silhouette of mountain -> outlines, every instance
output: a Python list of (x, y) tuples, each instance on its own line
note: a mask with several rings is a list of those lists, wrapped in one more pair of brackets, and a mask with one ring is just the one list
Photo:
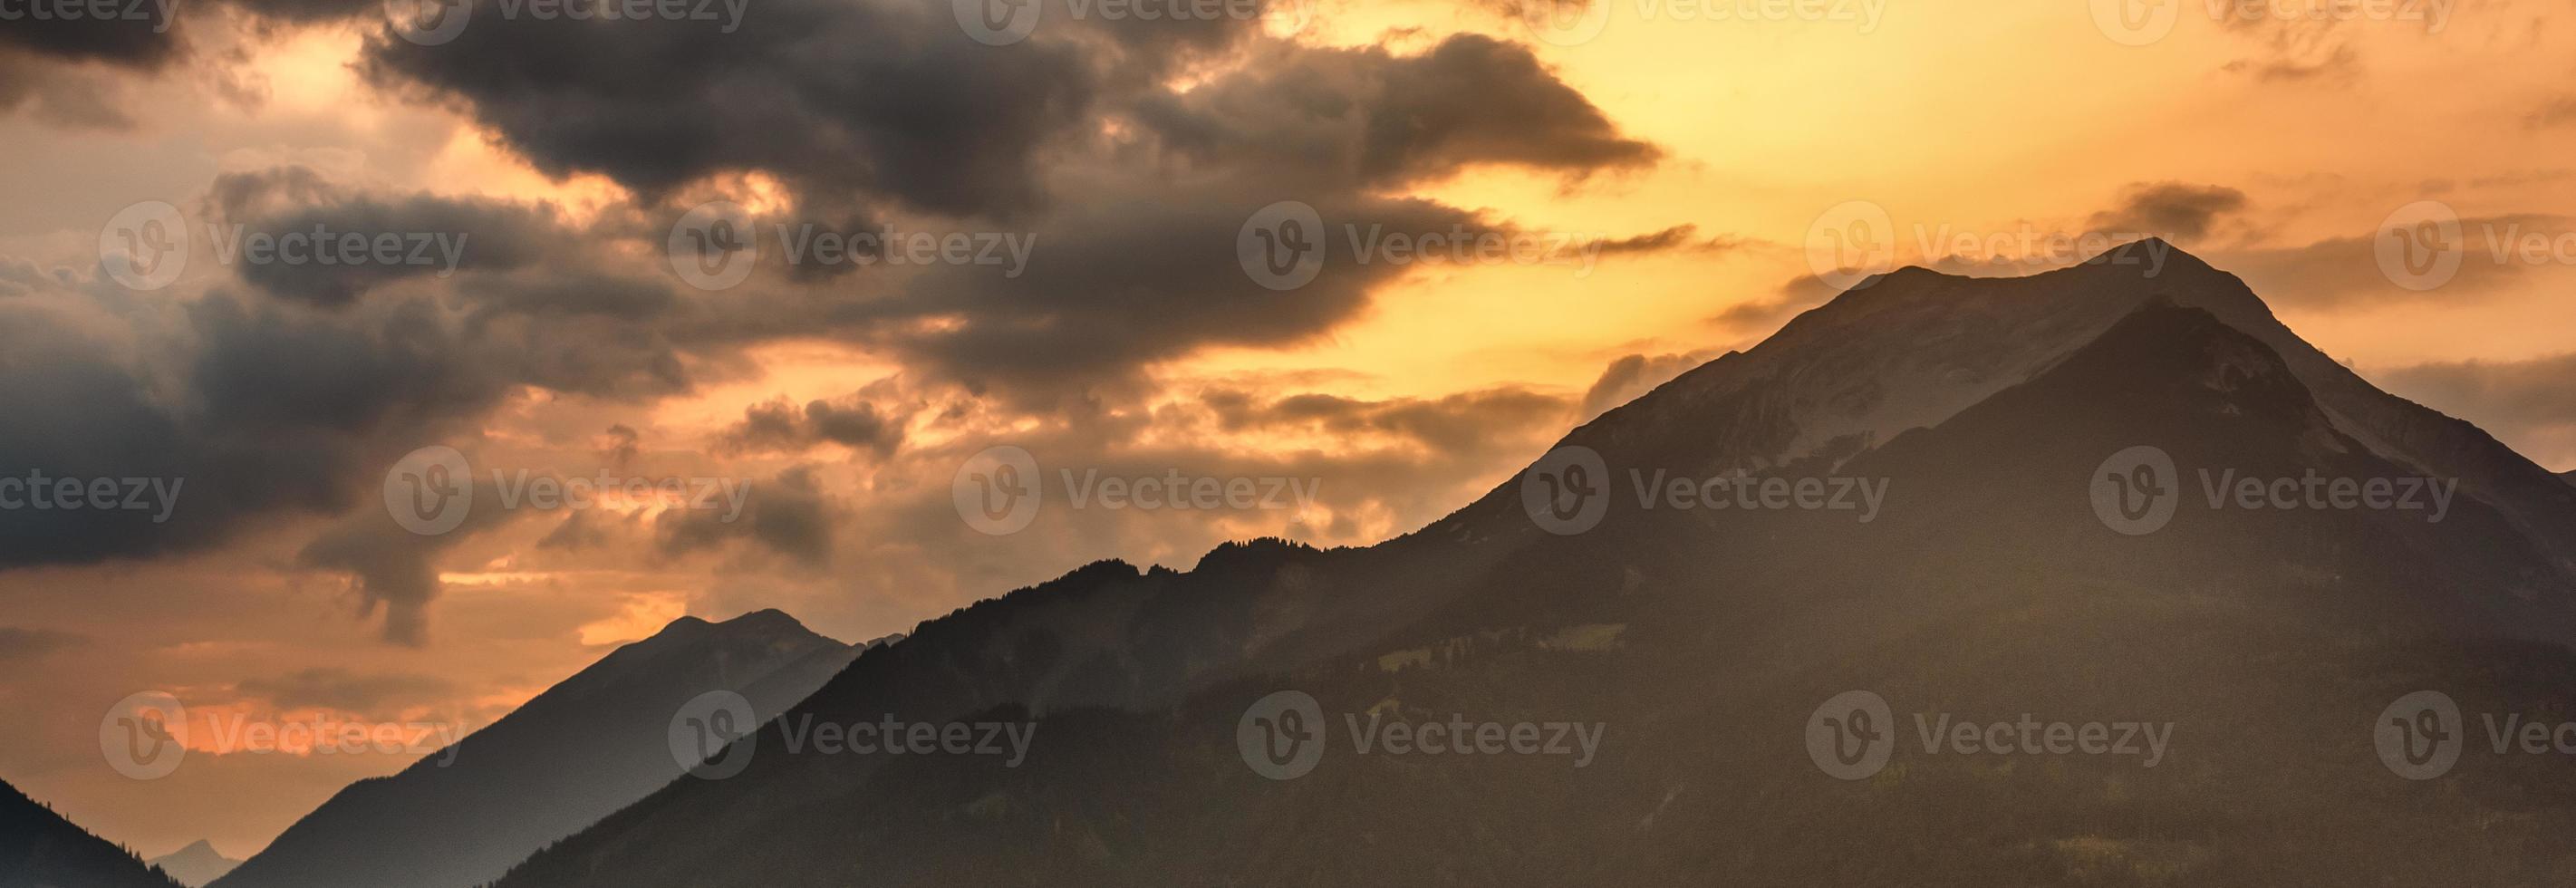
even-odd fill
[(491, 881), (532, 851), (582, 828), (684, 772), (667, 745), (669, 719), (685, 702), (710, 691), (737, 691), (763, 716), (785, 710), (847, 664), (860, 650), (811, 632), (785, 613), (765, 609), (720, 624), (683, 616), (649, 638), (626, 645), (527, 702), (509, 715), (394, 775), (354, 783), (292, 826), (267, 847), (213, 884), (224, 888), (463, 888)]
[[(1188, 572), (1104, 562), (924, 624), (905, 645), (869, 653), (756, 737), (752, 765), (731, 779), (677, 781), (512, 869), (502, 888), (758, 885), (1967, 884), (2562, 884), (2576, 878), (2576, 778), (2553, 756), (2485, 756), (2434, 784), (2399, 778), (2374, 747), (2375, 724), (2401, 695), (2440, 688), (2469, 713), (2566, 713), (2576, 708), (2576, 490), (2469, 425), (2382, 392), (2290, 332), (2242, 282), (2160, 241), (2140, 241), (2060, 272), (1980, 280), (1910, 268), (1885, 275), (1571, 432), (1556, 454), (1593, 454), (1610, 477), (1581, 480), (1545, 461), (1422, 531), (1374, 547), (1323, 551), (1273, 540), (1219, 547)], [(1364, 754), (1343, 730), (1376, 719), (1600, 725), (1598, 758)], [(788, 750), (791, 730), (882, 720), (1032, 720), (1037, 742), (1019, 767), (982, 755), (869, 756)], [(2158, 756), (1961, 754), (1936, 723), (2033, 720), (2166, 727)], [(1324, 758), (1293, 780), (1257, 772), (1236, 744), (1250, 704), (1283, 687), (1309, 693), (1324, 712)], [(1883, 509), (1688, 507), (1657, 476), (1702, 481), (1883, 484)], [(1858, 689), (1880, 695), (1895, 721), (1833, 737), (1883, 743), (1893, 762), (1850, 780), (1824, 769), (1808, 730), (1830, 702)], [(2264, 498), (2314, 479), (2456, 487), (2439, 509), (2291, 504)], [(1539, 476), (1604, 497), (1583, 527), (1546, 524), (1523, 492)], [(2144, 447), (2173, 464), (2141, 475), (2121, 460)]]
[(192, 887), (203, 886), (224, 875), (240, 865), (241, 861), (225, 858), (207, 841), (199, 840), (175, 852), (150, 860), (149, 865), (159, 869), (181, 883)]
[(0, 782), (0, 888), (177, 888), (178, 883), (152, 869), (127, 850), (88, 833), (5, 782)]

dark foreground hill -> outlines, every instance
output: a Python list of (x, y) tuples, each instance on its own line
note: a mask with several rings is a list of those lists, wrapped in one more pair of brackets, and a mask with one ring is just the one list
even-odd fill
[(0, 783), (0, 888), (180, 888), (179, 884), (147, 866), (130, 852), (91, 834), (5, 783)]

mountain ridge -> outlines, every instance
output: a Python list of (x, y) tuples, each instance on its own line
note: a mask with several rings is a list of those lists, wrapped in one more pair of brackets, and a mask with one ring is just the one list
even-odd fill
[(719, 623), (684, 615), (651, 636), (620, 646), (489, 725), (393, 775), (355, 782), (291, 826), (267, 847), (212, 884), (221, 888), (463, 888), (489, 882), (526, 855), (591, 823), (683, 772), (665, 745), (668, 719), (683, 703), (707, 691), (739, 692), (764, 717), (796, 703), (861, 651), (817, 634), (779, 610), (759, 610)]
[[(2084, 698), (1947, 646), (1944, 636), (1978, 637), (2162, 707), (2186, 706), (2179, 689), (2239, 688), (2256, 700), (2278, 685), (2312, 699), (2271, 714), (2230, 706), (2221, 721), (2367, 718), (2335, 711), (2399, 649), (2351, 640), (2418, 633), (2466, 658), (2496, 656), (2484, 638), (2572, 636), (2559, 542), (2538, 533), (2576, 520), (2569, 488), (2468, 425), (2384, 394), (2290, 333), (2242, 281), (2177, 250), (2151, 274), (2111, 259), (2021, 278), (1964, 278), (1921, 269), (1895, 271), (1796, 318), (1760, 345), (1713, 360), (1571, 431), (1557, 446), (1589, 446), (1612, 467), (1654, 467), (1685, 476), (1857, 473), (1900, 479), (1888, 521), (1858, 525), (1836, 514), (1611, 508), (1591, 531), (1566, 537), (1535, 526), (1513, 478), (1423, 529), (1366, 549), (1312, 550), (1288, 544), (1220, 545), (1190, 573), (1099, 563), (924, 624), (899, 657), (863, 658), (799, 709), (832, 717), (921, 710), (925, 697), (954, 704), (945, 714), (1041, 712), (1050, 736), (1095, 737), (1040, 746), (1031, 771), (1000, 774), (965, 761), (829, 762), (765, 755), (733, 782), (675, 784), (516, 867), (502, 886), (685, 885), (742, 877), (782, 885), (847, 877), (859, 863), (886, 884), (1020, 881), (1089, 884), (1454, 880), (1463, 866), (1505, 885), (1691, 880), (1712, 869), (1657, 870), (1700, 844), (1600, 832), (1607, 823), (1715, 822), (1779, 858), (1736, 861), (1754, 884), (1804, 884), (1856, 854), (1800, 855), (1758, 815), (1688, 793), (1719, 778), (1776, 790), (1795, 774), (1712, 761), (1669, 736), (1729, 737), (1748, 755), (1796, 732), (1744, 734), (1743, 723), (1795, 719), (1835, 689), (1922, 685), (1924, 675), (1861, 675), (1819, 653), (1912, 649), (1933, 677), (2078, 707)], [(1518, 708), (1617, 709), (1622, 724), (1687, 721), (1696, 731), (1649, 731), (1637, 753), (1612, 753), (1608, 784), (1537, 783), (1544, 805), (1602, 813), (1584, 832), (1512, 831), (1508, 840), (1422, 827), (1439, 807), (1503, 816), (1481, 780), (1377, 796), (1393, 813), (1340, 829), (1358, 810), (1313, 807), (1312, 798), (1411, 784), (1425, 775), (1355, 762), (1370, 777), (1270, 788), (1247, 782), (1222, 740), (1244, 700), (1285, 680), (1353, 707), (1430, 695)], [(2177, 458), (2271, 472), (2449, 473), (2464, 480), (2456, 524), (2429, 526), (2381, 514), (2184, 512), (2166, 533), (2139, 541), (2106, 530), (2083, 497), (2087, 475), (2116, 450), (2169, 437)], [(1178, 672), (1105, 668), (1161, 690), (1070, 707), (1025, 667), (1079, 632), (1030, 629), (1030, 624), (1118, 626), (1085, 656), (1114, 660), (1171, 637), (1241, 652)], [(2192, 662), (2240, 655), (2240, 637), (2261, 637), (2367, 679), (2309, 688), (2306, 673), (2180, 672), (2153, 643), (2189, 648)], [(1606, 627), (1616, 643), (1569, 652), (1538, 643), (1571, 627)], [(1942, 872), (1977, 882), (1976, 860), (1940, 858), (1874, 874)], [(1999, 634), (1975, 615), (2019, 613), (2063, 632)], [(2182, 794), (2155, 800), (2195, 824), (2224, 816)], [(1671, 697), (1674, 674), (1730, 676), (1698, 697)], [(2278, 743), (2256, 741), (2230, 771), (2278, 754)], [(2288, 854), (2344, 877), (2357, 861)], [(2229, 831), (2225, 847), (2295, 852)], [(2129, 655), (2111, 668), (2070, 640)], [(2029, 803), (1980, 788), (1970, 805)], [(2265, 810), (2304, 811), (2292, 799), (2247, 799)], [(2057, 426), (2078, 415), (2091, 430), (2068, 441)], [(2124, 619), (2178, 634), (2120, 631)], [(2215, 622), (2191, 631), (2175, 612)], [(2033, 842), (2016, 832), (1973, 842)], [(2046, 853), (2026, 865), (2074, 866)], [(2061, 585), (2108, 597), (2051, 595)]]

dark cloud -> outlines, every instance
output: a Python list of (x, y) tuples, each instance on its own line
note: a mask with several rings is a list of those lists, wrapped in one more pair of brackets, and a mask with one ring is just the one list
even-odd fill
[(396, 715), (403, 706), (442, 699), (454, 689), (452, 683), (433, 676), (395, 673), (381, 674), (357, 674), (344, 669), (316, 667), (277, 677), (247, 680), (239, 684), (238, 691), (265, 699), (281, 709), (323, 708), (380, 717)]
[(1455, 455), (1482, 451), (1489, 442), (1505, 437), (1502, 430), (1555, 425), (1562, 420), (1569, 404), (1562, 398), (1515, 388), (1499, 388), (1428, 399), (1412, 398), (1369, 400), (1326, 394), (1299, 394), (1264, 400), (1236, 390), (1214, 390), (1202, 394), (1202, 402), (1217, 414), (1221, 427), (1229, 431), (1296, 429), (1323, 433), (1339, 438), (1384, 434), (1413, 442), (1435, 454)]
[(2092, 231), (2168, 237), (2185, 241), (2197, 241), (2209, 235), (2227, 218), (2243, 212), (2249, 201), (2242, 190), (2220, 185), (2195, 185), (2179, 182), (2138, 183), (2128, 187), (2114, 207), (2093, 213), (2086, 223)]
[(2326, 15), (2284, 15), (2276, 4), (2238, 3), (2221, 7), (2225, 13), (2217, 19), (2223, 29), (2251, 43), (2255, 54), (2234, 60), (2221, 67), (2226, 72), (2245, 75), (2266, 83), (2317, 82), (2335, 84), (2348, 83), (2360, 74), (2361, 59), (2354, 45), (2356, 27), (2387, 26), (2392, 22), (2355, 22), (2353, 17)]
[(2399, 287), (2382, 272), (2372, 237), (2330, 238), (2300, 247), (2236, 249), (2210, 254), (2215, 264), (2237, 273), (2275, 305), (2310, 309), (2337, 310), (2412, 300), (2485, 296), (2529, 279), (2541, 267), (2508, 254), (2500, 261), (2493, 249), (2500, 244), (2510, 244), (2515, 237), (2533, 234), (2555, 237), (2576, 227), (2576, 219), (2542, 214), (2461, 219), (2461, 259), (2456, 274), (2435, 289), (2419, 291)]
[(134, 120), (116, 105), (110, 80), (80, 66), (57, 64), (0, 48), (0, 115), (24, 108), (38, 121), (70, 129), (122, 130), (132, 128)]
[(382, 616), (382, 634), (386, 641), (415, 647), (428, 643), (428, 605), (444, 589), (436, 563), (441, 554), (524, 513), (520, 510), (494, 507), (501, 501), (499, 488), (484, 478), (475, 479), (462, 524), (446, 533), (427, 535), (416, 533), (396, 523), (381, 498), (372, 500), (341, 519), (300, 550), (296, 560), (304, 567), (347, 574), (362, 617)]
[(2389, 391), (2465, 419), (2508, 439), (2528, 436), (2545, 429), (2576, 427), (2576, 387), (2567, 383), (2576, 376), (2576, 353), (2522, 361), (2502, 362), (2474, 361), (2423, 364), (2371, 375)]
[(14, 664), (29, 661), (88, 643), (89, 639), (79, 635), (48, 630), (0, 626), (0, 664)]
[(1733, 305), (1708, 319), (1710, 323), (1740, 333), (1767, 332), (1800, 313), (1825, 303), (1840, 293), (1840, 289), (1813, 274), (1801, 274), (1784, 281), (1772, 294)]
[(1634, 354), (1624, 356), (1612, 362), (1584, 395), (1579, 408), (1579, 421), (1586, 421), (1627, 402), (1718, 356), (1722, 353), (1704, 350), (1687, 353), (1654, 355)]
[[(376, 286), (401, 280), (526, 266), (548, 256), (574, 252), (557, 220), (542, 208), (414, 194), (390, 199), (338, 189), (305, 167), (280, 167), (256, 172), (224, 174), (213, 181), (207, 201), (218, 238), (228, 251), (245, 251), (260, 240), (302, 242), (291, 253), (281, 249), (264, 261), (248, 252), (236, 252), (235, 268), (243, 280), (272, 294), (325, 306), (345, 305)], [(640, 312), (668, 304), (668, 291), (645, 286), (579, 279), (551, 282), (537, 294), (503, 285), (490, 297), (502, 307), (538, 312)], [(342, 252), (350, 239), (358, 240), (362, 261), (348, 261)]]
[(1630, 237), (1595, 241), (1588, 246), (1604, 256), (1674, 252), (1729, 253), (1757, 244), (1756, 240), (1732, 235), (1723, 235), (1704, 239), (1698, 238), (1696, 225), (1683, 224), (1659, 231)]
[(747, 541), (809, 567), (825, 566), (832, 558), (835, 511), (810, 468), (798, 467), (787, 470), (768, 480), (733, 479), (728, 484), (743, 484), (747, 493), (737, 514), (722, 497), (705, 508), (672, 509), (659, 514), (654, 527), (662, 553), (673, 555), (715, 549), (733, 541)]
[(2531, 113), (2526, 119), (2526, 126), (2536, 130), (2576, 124), (2576, 95), (2562, 94), (2552, 98)]
[(58, 61), (99, 63), (140, 70), (156, 70), (177, 56), (181, 49), (174, 30), (176, 10), (182, 3), (148, 1), (140, 3), (118, 2), (111, 16), (84, 15), (77, 18), (28, 16), (23, 8), (0, 32), (0, 63), (17, 54)]
[(866, 196), (944, 215), (1008, 215), (1038, 202), (1039, 152), (1084, 119), (1106, 74), (1074, 42), (1044, 39), (999, 49), (968, 40), (947, 5), (881, 0), (775, 0), (754, 5), (731, 34), (714, 22), (658, 19), (477, 18), (450, 43), (425, 47), (384, 34), (371, 39), (364, 69), (387, 86), (416, 85), (460, 103), (542, 170), (555, 175), (593, 171), (649, 195), (663, 194), (718, 171), (763, 170), (785, 179), (821, 207)]
[[(986, 267), (945, 266), (929, 271), (898, 299), (851, 308), (852, 314), (882, 330), (871, 337), (916, 356), (931, 374), (977, 386), (1048, 395), (1131, 380), (1143, 366), (1211, 345), (1279, 347), (1304, 341), (1359, 313), (1375, 287), (1409, 273), (1411, 265), (1353, 257), (1343, 235), (1352, 231), (1435, 232), (1492, 230), (1495, 226), (1460, 210), (1425, 200), (1330, 194), (1310, 201), (1324, 221), (1325, 259), (1320, 277), (1291, 291), (1269, 290), (1246, 273), (1237, 255), (1238, 232), (1275, 195), (1235, 196), (1235, 187), (1148, 187), (1140, 194), (1102, 193), (1068, 208), (1040, 229), (1027, 275), (1011, 280)], [(964, 324), (924, 326), (913, 320), (959, 318)]]
[(1451, 37), (1420, 55), (1395, 55), (1380, 47), (1353, 49), (1285, 49), (1259, 59), (1238, 74), (1181, 94), (1156, 94), (1138, 102), (1138, 116), (1172, 151), (1200, 165), (1260, 168), (1290, 189), (1309, 182), (1340, 188), (1380, 188), (1445, 176), (1478, 164), (1505, 164), (1577, 174), (1651, 164), (1661, 156), (1656, 147), (1623, 137), (1593, 104), (1554, 76), (1523, 46), (1470, 34)]
[(876, 405), (862, 400), (846, 400), (840, 403), (817, 399), (800, 407), (782, 399), (747, 407), (744, 420), (725, 433), (726, 444), (739, 451), (800, 453), (824, 442), (883, 455), (892, 452), (902, 441), (905, 431), (899, 418), (882, 412)]

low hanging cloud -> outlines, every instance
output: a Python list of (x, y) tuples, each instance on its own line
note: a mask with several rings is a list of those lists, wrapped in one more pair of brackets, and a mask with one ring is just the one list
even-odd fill
[(2565, 354), (2520, 361), (2472, 361), (2419, 364), (2372, 375), (2392, 392), (2468, 420), (2499, 435), (2514, 438), (2576, 428), (2576, 388), (2566, 383), (2576, 376), (2576, 354)]
[(739, 452), (801, 453), (826, 443), (881, 455), (889, 454), (902, 443), (905, 431), (899, 419), (858, 396), (838, 401), (817, 399), (798, 407), (784, 398), (747, 407), (744, 419), (722, 435), (724, 445)]
[(396, 716), (403, 707), (443, 700), (456, 689), (450, 682), (434, 676), (406, 673), (359, 674), (341, 668), (313, 667), (283, 675), (242, 681), (237, 688), (241, 693), (265, 699), (280, 709), (322, 708), (380, 718)]
[(2113, 207), (2093, 213), (2086, 221), (2090, 231), (2166, 237), (2186, 242), (2199, 241), (2218, 231), (2223, 224), (2245, 211), (2249, 202), (2244, 191), (2223, 185), (2199, 185), (2170, 181), (2151, 183), (2136, 183), (2127, 188)]

